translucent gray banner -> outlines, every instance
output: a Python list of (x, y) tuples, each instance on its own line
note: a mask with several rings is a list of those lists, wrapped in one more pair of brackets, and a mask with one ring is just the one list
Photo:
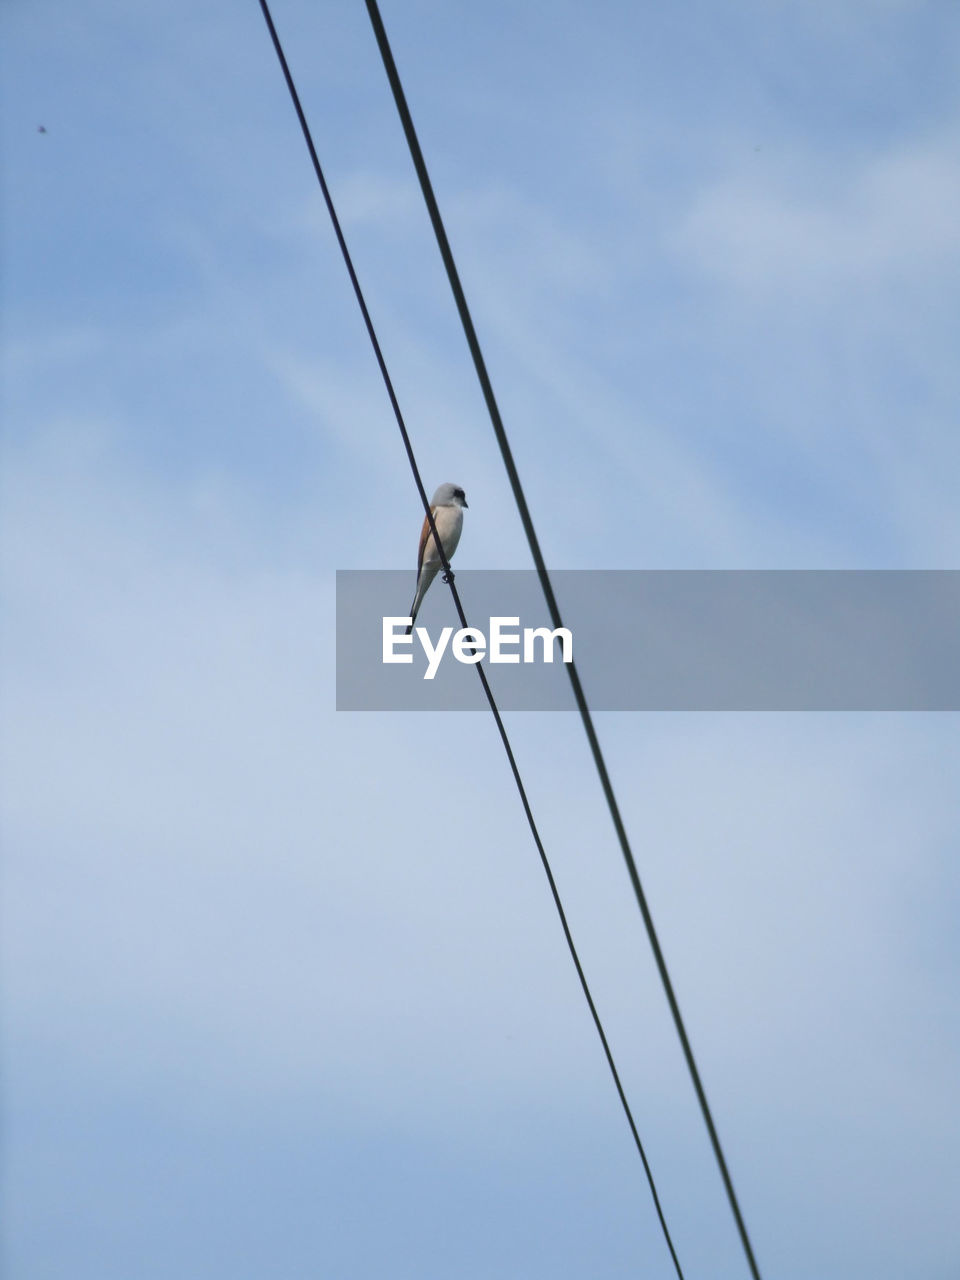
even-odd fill
[(569, 637), (547, 638), (550, 627), (538, 577), (534, 571), (463, 571), (455, 579), (470, 625), (481, 634), (463, 638), (448, 587), (437, 579), (427, 596), (412, 637), (403, 637), (414, 578), (402, 571), (341, 571), (337, 573), (337, 710), (479, 710), (487, 707), (473, 661), (482, 661), (499, 704), (503, 710), (570, 710), (574, 707), (562, 650), (567, 640), (591, 708), (598, 711), (825, 711), (943, 711), (960, 709), (960, 571), (557, 571), (550, 574)]

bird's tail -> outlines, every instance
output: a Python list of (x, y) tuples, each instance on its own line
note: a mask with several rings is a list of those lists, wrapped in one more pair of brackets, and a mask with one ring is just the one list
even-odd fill
[(420, 606), (427, 591), (438, 571), (437, 568), (432, 568), (423, 567), (419, 575), (415, 595), (410, 610), (411, 623), (407, 629), (406, 634), (411, 634)]
[(426, 592), (426, 588), (429, 584), (424, 585), (422, 582), (418, 582), (417, 590), (413, 601), (409, 610), (409, 615), (411, 619), (410, 625), (407, 628), (405, 634), (410, 635), (413, 630), (422, 600)]

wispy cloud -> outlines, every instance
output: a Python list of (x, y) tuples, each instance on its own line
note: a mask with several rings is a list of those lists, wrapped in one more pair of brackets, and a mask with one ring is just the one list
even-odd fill
[(739, 292), (795, 305), (828, 296), (847, 306), (906, 287), (910, 296), (921, 288), (936, 297), (960, 275), (960, 236), (952, 212), (960, 199), (960, 165), (957, 161), (958, 132), (898, 145), (849, 167), (837, 165), (826, 166), (816, 157), (794, 153), (706, 187), (680, 221), (669, 241), (674, 252), (702, 273)]

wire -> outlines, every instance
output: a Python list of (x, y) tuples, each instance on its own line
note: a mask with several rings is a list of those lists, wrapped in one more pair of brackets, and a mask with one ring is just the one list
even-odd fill
[[(291, 73), (266, 0), (258, 0), (291, 97), (336, 236), (397, 422), (413, 475), (451, 591), (457, 613), (463, 628), (469, 627), (450, 566), (437, 531), (404, 419), (322, 169)], [(644, 1169), (659, 1222), (679, 1280), (683, 1280), (683, 1273), (668, 1228), (649, 1162), (635, 1122), (578, 954), (552, 871), (502, 718), (482, 665), (478, 663), (476, 669), (503, 745), (524, 812), (542, 864), (569, 951), (599, 1038), (623, 1109)]]
[[(376, 0), (365, 0), (374, 33), (451, 287), (475, 368), (554, 627), (563, 626), (558, 606), (484, 360), (419, 142)], [(761, 1278), (680, 1010), (590, 712), (574, 662), (566, 665), (581, 719), (645, 927), (687, 1065), (742, 1244), (754, 1280)]]

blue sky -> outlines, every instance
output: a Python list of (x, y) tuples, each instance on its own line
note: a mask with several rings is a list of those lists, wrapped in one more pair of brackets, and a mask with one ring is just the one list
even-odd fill
[[(564, 1277), (672, 1274), (643, 1182), (491, 724), (483, 715), (337, 715), (333, 708), (334, 570), (411, 567), (421, 516), (405, 460), (257, 5), (38, 0), (4, 8), (2, 569), (3, 573), (3, 1249), (10, 1280), (152, 1277)], [(955, 568), (960, 555), (957, 333), (960, 308), (960, 11), (948, 3), (505, 4), (387, 2), (382, 8), (549, 565), (558, 568)], [(956, 809), (960, 763), (953, 715), (603, 715), (600, 733), (763, 1273), (784, 1280), (946, 1280), (960, 1269), (955, 1222), (960, 1166)], [(527, 553), (361, 4), (277, 2), (275, 13), (430, 489), (455, 479), (471, 501), (457, 563), (464, 568), (527, 568)], [(579, 728), (569, 716), (512, 716), (509, 727), (688, 1276), (722, 1280), (747, 1274)]]

